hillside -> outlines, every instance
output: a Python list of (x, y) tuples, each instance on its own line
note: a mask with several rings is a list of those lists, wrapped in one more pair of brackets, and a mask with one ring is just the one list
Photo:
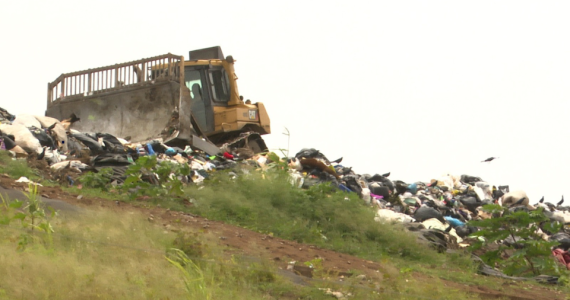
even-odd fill
[[(232, 256), (243, 263), (240, 267), (260, 266), (271, 274), (248, 281), (246, 287), (252, 294), (231, 297), (246, 299), (258, 297), (298, 299), (327, 299), (334, 297), (316, 288), (329, 288), (331, 292), (351, 293), (353, 299), (491, 299), (564, 299), (565, 287), (548, 286), (527, 282), (518, 282), (476, 275), (476, 267), (464, 254), (446, 255), (437, 253), (425, 245), (416, 243), (415, 238), (398, 226), (381, 225), (372, 221), (373, 212), (364, 205), (358, 197), (328, 190), (310, 189), (306, 192), (295, 188), (281, 178), (248, 178), (236, 183), (223, 177), (214, 177), (203, 185), (184, 188), (184, 195), (173, 197), (139, 196), (133, 199), (116, 192), (75, 186), (63, 187), (53, 184), (52, 175), (45, 168), (33, 171), (21, 165), (16, 169), (11, 161), (1, 169), (15, 173), (0, 178), (3, 194), (17, 199), (16, 191), (29, 189), (28, 184), (15, 182), (13, 177), (27, 175), (50, 186), (40, 187), (38, 194), (45, 198), (60, 200), (79, 208), (80, 212), (61, 204), (60, 219), (67, 219), (69, 215), (96, 215), (100, 209), (122, 216), (134, 216), (153, 228), (159, 227), (171, 237), (170, 246), (183, 248), (196, 263), (216, 256), (219, 263)], [(92, 239), (98, 251), (113, 253), (113, 259), (119, 259), (134, 248), (131, 244), (118, 241), (109, 243), (103, 239)], [(309, 221), (298, 224), (306, 216), (320, 220), (319, 211), (332, 222), (329, 228), (323, 224), (317, 232)], [(367, 244), (357, 232), (348, 233), (357, 225), (369, 235), (376, 232), (378, 245)], [(13, 297), (12, 283), (5, 281), (0, 284), (6, 300)], [(176, 288), (183, 292), (182, 277), (173, 266), (168, 275), (180, 280)], [(271, 210), (255, 199), (277, 199), (283, 203), (269, 202), (279, 210)], [(220, 286), (206, 285), (212, 291), (209, 295), (221, 297)], [(191, 241), (180, 242), (181, 231), (191, 233)], [(54, 256), (39, 254), (38, 259), (47, 265)], [(210, 200), (211, 211), (200, 206), (201, 198)], [(58, 234), (62, 234), (54, 222), (54, 244), (58, 243)], [(9, 238), (3, 238), (3, 248), (15, 245)], [(131, 297), (167, 299), (151, 293), (144, 296)], [(253, 198), (256, 208), (263, 208), (260, 214), (245, 198)], [(117, 291), (109, 290), (102, 298), (113, 298)], [(24, 253), (38, 256), (36, 247), (32, 247)], [(183, 298), (184, 293), (172, 293), (171, 299)], [(335, 231), (339, 227), (346, 232), (337, 237)], [(381, 227), (382, 231), (375, 231), (367, 226)], [(148, 282), (137, 288), (150, 289)], [(321, 206), (304, 206), (305, 201)], [(301, 215), (305, 209), (313, 212), (305, 216)], [(353, 220), (360, 213), (364, 221)], [(240, 284), (231, 283), (231, 287), (240, 289)], [(25, 276), (26, 272), (20, 274), (14, 273), (12, 277)], [(294, 223), (278, 224), (288, 219)], [(9, 259), (6, 251), (2, 259)], [(296, 220), (291, 214), (300, 214)], [(222, 219), (227, 223), (213, 220)], [(209, 268), (201, 263), (203, 269)]]

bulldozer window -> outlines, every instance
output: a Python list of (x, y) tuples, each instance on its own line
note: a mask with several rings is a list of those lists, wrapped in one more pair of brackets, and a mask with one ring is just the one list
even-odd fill
[(186, 70), (185, 73), (185, 83), (186, 87), (190, 90), (191, 95), (193, 99), (196, 99), (196, 95), (192, 94), (194, 93), (192, 89), (194, 84), (198, 84), (202, 89), (202, 84), (201, 80), (200, 71), (198, 70)]
[(221, 102), (228, 102), (230, 97), (229, 86), (229, 82), (227, 74), (224, 69), (214, 69), (209, 72), (211, 88), (214, 101)]

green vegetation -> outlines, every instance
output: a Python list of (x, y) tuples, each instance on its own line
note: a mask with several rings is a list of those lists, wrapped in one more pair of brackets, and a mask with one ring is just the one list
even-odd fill
[(551, 222), (544, 214), (542, 208), (528, 212), (523, 210), (512, 212), (499, 205), (484, 205), (483, 210), (495, 216), (494, 218), (469, 222), (471, 226), (478, 226), (481, 230), (473, 234), (474, 237), (482, 237), (471, 246), (475, 250), (500, 240), (511, 239), (511, 244), (500, 243), (498, 249), (486, 251), (481, 257), (488, 265), (496, 265), (508, 275), (523, 276), (547, 274), (552, 275), (562, 275), (567, 274), (566, 270), (562, 270), (552, 255), (551, 248), (557, 244), (556, 242), (545, 241), (539, 233), (540, 225), (553, 235), (562, 228), (562, 224)]
[(113, 174), (113, 168), (104, 168), (97, 172), (88, 172), (80, 176), (79, 180), (85, 187), (94, 189), (98, 189), (105, 192), (109, 190), (110, 185), (111, 181), (111, 177)]
[[(401, 226), (389, 224), (380, 224), (374, 221), (374, 210), (366, 206), (355, 194), (336, 191), (327, 184), (316, 185), (306, 190), (295, 188), (290, 183), (285, 163), (279, 162), (270, 164), (267, 172), (258, 172), (250, 168), (243, 171), (235, 178), (224, 171), (212, 173), (210, 178), (201, 185), (190, 185), (182, 191), (182, 184), (177, 177), (169, 176), (171, 172), (186, 175), (190, 172), (176, 165), (164, 162), (158, 164), (155, 157), (142, 157), (127, 170), (127, 179), (120, 191), (128, 194), (132, 202), (138, 196), (147, 196), (144, 203), (153, 203), (169, 209), (185, 211), (279, 237), (313, 245), (373, 260), (388, 258), (400, 259), (405, 264), (410, 260), (415, 263), (438, 264), (452, 263), (460, 268), (472, 268), (470, 261), (467, 257), (451, 259), (416, 243), (416, 237)], [(90, 182), (101, 183), (107, 180), (104, 174), (83, 175), (80, 181), (84, 183)], [(157, 172), (159, 182), (152, 184), (148, 179), (152, 169)], [(87, 184), (101, 191), (106, 192), (97, 184)], [(120, 200), (120, 196), (112, 193), (113, 200)], [(269, 154), (275, 161), (279, 159), (275, 154)]]
[[(36, 186), (30, 184), (28, 188), (29, 192), (25, 195), (27, 199), (26, 202), (16, 200), (10, 202), (0, 194), (1, 206), (3, 212), (0, 216), (0, 225), (4, 225), (8, 226), (15, 221), (19, 221), (22, 229), (29, 229), (30, 232), (20, 233), (17, 250), (24, 251), (30, 242), (36, 242), (40, 241), (51, 246), (53, 229), (44, 209), (41, 204)], [(39, 230), (45, 235), (39, 235), (35, 234)], [(51, 217), (55, 216), (55, 211), (51, 210)]]
[(190, 173), (190, 167), (186, 164), (177, 164), (166, 161), (158, 162), (156, 156), (142, 156), (136, 162), (127, 169), (126, 174), (127, 178), (122, 186), (123, 191), (128, 192), (131, 198), (142, 195), (157, 197), (170, 195), (173, 196), (179, 196), (183, 194), (183, 183), (178, 178), (179, 175), (187, 177)]
[[(75, 216), (63, 215), (48, 219), (54, 232), (40, 231), (33, 233), (29, 226), (24, 226), (19, 222), (7, 222), (0, 225), (0, 275), (0, 299), (308, 299), (332, 299), (320, 288), (354, 295), (354, 299), (383, 299), (387, 296), (396, 299), (414, 299), (419, 295), (444, 299), (478, 299), (459, 291), (448, 291), (442, 286), (434, 289), (431, 283), (424, 283), (410, 276), (402, 277), (392, 268), (383, 269), (377, 282), (369, 287), (355, 278), (349, 278), (342, 284), (326, 281), (316, 281), (310, 286), (299, 286), (282, 277), (275, 267), (267, 261), (225, 254), (224, 249), (215, 242), (216, 238), (200, 232), (184, 232), (174, 233), (148, 222), (145, 217), (134, 213), (119, 214), (103, 211), (88, 211)], [(0, 211), (0, 216), (16, 220), (17, 206), (6, 200)], [(28, 237), (26, 247), (20, 246), (23, 235)]]
[[(0, 299), (142, 299), (149, 298), (166, 299), (170, 296), (181, 297), (182, 293), (178, 292), (179, 279), (164, 261), (160, 254), (168, 243), (167, 235), (156, 228), (150, 228), (140, 217), (131, 215), (119, 217), (113, 214), (92, 212), (88, 215), (82, 215), (75, 218), (56, 218), (51, 220), (54, 230), (52, 243), (37, 242), (48, 238), (46, 233), (34, 233), (39, 238), (29, 240), (27, 246), (23, 249), (18, 245), (22, 237), (31, 235), (31, 230), (13, 222), (3, 226), (0, 231), (0, 274)], [(10, 210), (3, 209), (1, 214), (9, 214)]]
[(13, 159), (7, 151), (0, 151), (0, 173), (8, 174), (12, 178), (17, 179), (23, 176), (28, 178), (32, 180), (39, 178), (37, 172), (30, 168), (27, 163), (25, 159)]
[[(0, 285), (0, 299), (233, 299), (265, 299), (273, 293), (289, 293), (301, 297), (305, 294), (311, 294), (313, 289), (302, 289), (298, 291), (275, 275), (273, 267), (261, 264), (246, 264), (233, 257), (222, 257), (222, 251), (214, 246), (205, 247), (193, 259), (200, 262), (199, 267), (183, 252), (176, 250), (165, 250), (175, 246), (183, 246), (174, 233), (167, 231), (146, 221), (144, 217), (136, 214), (118, 215), (114, 213), (92, 211), (76, 216), (63, 216), (49, 219), (56, 232), (46, 231), (33, 233), (32, 228), (17, 222), (3, 222), (0, 228)], [(5, 219), (17, 220), (19, 202), (10, 202), (4, 199), (0, 214)], [(194, 274), (200, 274), (199, 289), (194, 290), (190, 281), (184, 289), (184, 279), (173, 265), (185, 270), (186, 266), (192, 267), (192, 272), (186, 274), (194, 281)], [(194, 243), (206, 245), (202, 238), (192, 234)], [(26, 247), (20, 247), (23, 236), (28, 237)], [(184, 260), (176, 260), (171, 253), (179, 254)]]
[[(150, 222), (143, 216), (134, 213), (86, 212), (75, 215), (50, 216), (30, 205), (22, 212), (25, 203), (4, 201), (0, 211), (0, 274), (8, 274), (0, 277), (0, 299), (293, 299), (332, 299), (325, 291), (341, 292), (353, 299), (430, 299), (478, 299), (477, 295), (445, 286), (439, 278), (466, 284), (487, 286), (497, 290), (504, 289), (499, 279), (474, 275), (475, 267), (466, 253), (442, 254), (416, 242), (416, 237), (397, 224), (382, 224), (374, 222), (374, 210), (364, 204), (356, 195), (336, 191), (327, 184), (316, 185), (304, 191), (291, 185), (284, 163), (272, 163), (266, 172), (258, 172), (244, 165), (234, 171), (239, 176), (223, 171), (210, 173), (210, 178), (201, 185), (184, 186), (178, 177), (170, 176), (171, 171), (190, 175), (190, 170), (168, 163), (160, 163), (150, 157), (138, 161), (129, 170), (125, 188), (113, 188), (109, 186), (110, 171), (84, 174), (79, 180), (84, 187), (73, 186), (64, 190), (79, 194), (185, 211), (244, 227), (269, 235), (302, 242), (380, 262), (377, 278), (359, 279), (357, 270), (340, 284), (332, 281), (319, 258), (297, 264), (313, 267), (316, 280), (309, 286), (293, 285), (270, 261), (230, 255), (219, 243), (219, 237), (212, 237), (202, 232), (180, 231), (176, 234)], [(15, 161), (4, 155), (8, 160), (0, 160), (0, 168), (12, 176), (19, 170), (29, 171), (24, 161)], [(151, 169), (159, 175), (152, 184), (148, 182)]]
[(377, 260), (387, 257), (398, 257), (403, 259), (429, 263), (444, 261), (447, 257), (416, 243), (416, 237), (399, 225), (380, 224), (374, 221), (374, 210), (366, 206), (357, 195), (335, 191), (328, 185), (323, 184), (314, 186), (304, 191), (292, 186), (285, 174), (276, 173), (270, 174), (262, 174), (255, 172), (232, 179), (224, 173), (220, 173), (201, 187), (191, 187), (186, 190), (187, 195), (193, 199), (194, 206), (190, 208), (191, 212), (213, 219), (230, 223), (283, 238), (311, 244), (364, 258)]

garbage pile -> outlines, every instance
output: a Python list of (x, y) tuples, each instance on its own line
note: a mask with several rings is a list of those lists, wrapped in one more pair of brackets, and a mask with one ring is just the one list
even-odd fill
[[(464, 175), (459, 176), (447, 174), (427, 182), (407, 182), (389, 179), (390, 173), (378, 174), (358, 174), (350, 167), (344, 166), (341, 158), (331, 161), (317, 149), (303, 149), (288, 161), (291, 184), (302, 189), (325, 182), (347, 193), (355, 193), (367, 204), (377, 209), (375, 220), (379, 222), (401, 222), (410, 231), (417, 233), (419, 239), (441, 251), (447, 251), (467, 246), (466, 238), (479, 229), (467, 224), (469, 220), (492, 218), (480, 209), (485, 204), (499, 203), (514, 210), (534, 210), (541, 206), (549, 219), (570, 225), (570, 207), (562, 206), (563, 200), (555, 205), (541, 201), (535, 206), (530, 205), (528, 196), (522, 191), (509, 191), (509, 186), (495, 186), (476, 176)], [(209, 172), (215, 170), (234, 169), (239, 163), (262, 168), (271, 161), (269, 155), (260, 155), (241, 157), (239, 153), (225, 152), (221, 155), (209, 155), (188, 145), (184, 149), (166, 146), (159, 139), (137, 144), (106, 133), (84, 133), (71, 129), (72, 124), (80, 120), (72, 114), (69, 119), (60, 121), (51, 117), (26, 115), (13, 116), (0, 107), (0, 149), (9, 151), (16, 157), (34, 156), (37, 160), (45, 160), (54, 172), (66, 171), (77, 175), (87, 171), (97, 171), (109, 167), (113, 169), (112, 180), (119, 185), (126, 179), (125, 172), (140, 156), (155, 155), (159, 161), (168, 161), (179, 164), (187, 164), (193, 172), (184, 181), (198, 184), (209, 177)], [(564, 230), (554, 235), (543, 234), (544, 239), (558, 242), (552, 254), (570, 270), (570, 234)], [(74, 178), (67, 176), (71, 183)], [(492, 269), (486, 265), (486, 270)]]
[[(468, 237), (479, 229), (468, 225), (468, 221), (492, 218), (481, 208), (487, 204), (500, 204), (513, 212), (521, 210), (529, 211), (542, 208), (545, 215), (552, 221), (570, 225), (570, 206), (562, 206), (564, 199), (556, 204), (545, 203), (543, 198), (537, 205), (530, 205), (528, 196), (522, 191), (510, 191), (508, 186), (495, 186), (476, 176), (464, 175), (458, 176), (447, 174), (427, 182), (418, 182), (408, 183), (398, 180), (389, 179), (390, 173), (381, 174), (357, 174), (351, 168), (342, 165), (342, 158), (330, 162), (320, 151), (313, 149), (303, 149), (288, 161), (293, 183), (300, 187), (307, 187), (318, 183), (329, 182), (342, 191), (357, 193), (364, 202), (377, 208), (375, 219), (378, 222), (399, 222), (404, 224), (408, 230), (416, 233), (419, 239), (443, 252), (469, 246)], [(537, 233), (545, 240), (557, 242), (551, 254), (570, 270), (570, 229), (566, 226), (558, 233), (549, 235), (539, 229)], [(487, 275), (509, 277), (475, 259), (481, 265), (480, 272)], [(539, 276), (533, 279), (542, 282), (553, 282), (557, 279), (546, 276)], [(501, 243), (516, 243), (507, 238)], [(512, 279), (522, 280), (521, 278), (508, 277)]]
[(51, 117), (28, 115), (19, 115), (15, 116), (0, 107), (0, 145), (2, 150), (7, 150), (14, 156), (20, 158), (30, 157), (46, 161), (52, 171), (56, 173), (65, 171), (65, 177), (72, 183), (77, 176), (86, 171), (99, 171), (104, 168), (109, 168), (113, 170), (112, 179), (115, 184), (121, 184), (126, 178), (125, 173), (129, 166), (135, 162), (140, 156), (153, 155), (157, 157), (158, 162), (167, 161), (179, 164), (188, 164), (193, 172), (185, 179), (198, 184), (208, 177), (208, 172), (233, 168), (242, 159), (227, 152), (218, 156), (210, 155), (186, 145), (185, 149), (165, 145), (160, 139), (139, 143), (133, 143), (128, 140), (105, 133), (96, 133), (80, 132), (70, 128), (74, 122), (81, 120), (72, 114), (69, 119), (60, 121)]

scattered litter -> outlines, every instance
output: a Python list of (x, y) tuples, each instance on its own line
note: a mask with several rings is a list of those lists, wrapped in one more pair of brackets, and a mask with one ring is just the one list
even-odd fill
[(32, 184), (38, 186), (44, 186), (40, 184), (30, 180), (26, 177), (22, 177), (24, 176), (21, 177), (17, 180), (14, 182), (23, 183), (27, 183)]
[[(13, 116), (0, 107), (0, 151), (9, 151), (13, 157), (20, 158), (28, 157), (46, 161), (53, 172), (61, 174), (60, 180), (72, 186), (76, 184), (77, 175), (87, 172), (99, 172), (105, 168), (112, 168), (111, 182), (113, 186), (120, 186), (126, 178), (125, 171), (142, 156), (153, 156), (160, 162), (169, 162), (191, 170), (184, 175), (172, 173), (166, 176), (179, 179), (183, 184), (200, 185), (214, 173), (226, 169), (229, 177), (233, 179), (248, 175), (256, 169), (263, 171), (281, 164), (288, 164), (289, 183), (296, 188), (308, 188), (317, 184), (326, 183), (346, 194), (346, 202), (359, 196), (362, 204), (376, 210), (374, 220), (380, 223), (389, 222), (398, 222), (417, 235), (419, 240), (429, 244), (440, 251), (465, 247), (470, 243), (468, 237), (478, 229), (467, 225), (468, 220), (492, 218), (481, 210), (482, 205), (496, 203), (514, 210), (534, 210), (540, 207), (544, 208), (545, 215), (554, 221), (570, 224), (570, 207), (562, 206), (564, 198), (557, 205), (541, 202), (533, 206), (524, 191), (509, 191), (508, 185), (494, 185), (477, 176), (449, 174), (436, 176), (427, 182), (407, 182), (389, 179), (391, 172), (373, 174), (358, 174), (352, 168), (342, 164), (343, 157), (331, 161), (319, 150), (312, 148), (303, 149), (291, 157), (282, 160), (274, 154), (255, 154), (226, 149), (214, 156), (190, 145), (183, 148), (166, 146), (160, 138), (139, 143), (132, 143), (125, 139), (101, 132), (79, 132), (69, 127), (79, 119), (73, 115), (67, 120), (60, 121), (49, 117), (26, 115)], [(558, 243), (551, 254), (570, 269), (570, 237), (567, 225), (560, 233), (552, 235), (541, 233), (544, 238)], [(151, 173), (143, 178), (151, 184), (158, 184), (158, 175)], [(326, 289), (327, 293), (344, 300), (348, 295)], [(16, 181), (41, 186), (25, 177), (21, 177)], [(155, 217), (151, 215), (148, 220), (153, 221)], [(484, 269), (490, 274), (495, 271)]]

